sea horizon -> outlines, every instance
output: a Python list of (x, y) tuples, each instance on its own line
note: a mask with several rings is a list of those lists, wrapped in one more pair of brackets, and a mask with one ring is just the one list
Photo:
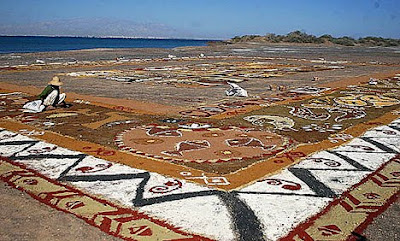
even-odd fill
[(19, 53), (49, 52), (54, 51), (60, 51), (77, 50), (103, 48), (169, 48), (193, 46), (207, 46), (207, 42), (221, 40), (209, 39), (198, 39), (176, 38), (150, 37), (137, 37), (115, 36), (46, 36), (13, 35), (0, 35), (0, 54)]
[(69, 35), (14, 35), (0, 34), (0, 37), (38, 37), (59, 38), (64, 38), (62, 37), (69, 38), (86, 38), (111, 39), (159, 39), (163, 40), (163, 39), (167, 40), (171, 39), (176, 40), (198, 40), (205, 41), (203, 40), (212, 41), (222, 41), (227, 39), (221, 38), (198, 38), (192, 37), (194, 38), (184, 37), (153, 37), (149, 36), (147, 37), (143, 37), (137, 36), (139, 37), (129, 36), (111, 36), (113, 35), (107, 36), (93, 36), (87, 35), (89, 36)]

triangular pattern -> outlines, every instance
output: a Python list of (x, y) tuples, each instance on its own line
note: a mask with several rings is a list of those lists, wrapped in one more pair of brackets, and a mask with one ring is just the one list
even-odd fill
[(263, 195), (245, 194), (240, 194), (240, 198), (246, 202), (255, 213), (263, 225), (263, 232), (267, 239), (265, 240), (276, 240), (289, 232), (297, 225), (306, 220), (312, 215), (317, 213), (331, 201), (331, 198), (308, 197), (302, 196), (280, 196), (277, 202), (277, 195), (271, 195), (267, 194)]
[(358, 183), (363, 178), (371, 172), (349, 171), (336, 171), (332, 172), (326, 171), (312, 170), (311, 173), (322, 183), (328, 187), (332, 190), (338, 195), (342, 193), (352, 186), (356, 183)]

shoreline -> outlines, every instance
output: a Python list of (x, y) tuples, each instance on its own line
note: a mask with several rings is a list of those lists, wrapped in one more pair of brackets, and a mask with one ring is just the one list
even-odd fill
[(74, 38), (95, 39), (132, 39), (153, 40), (183, 40), (204, 41), (221, 41), (224, 39), (219, 39), (199, 38), (182, 38), (162, 37), (139, 37), (119, 36), (84, 36), (64, 35), (0, 35), (0, 37), (28, 37), (49, 38)]
[(104, 37), (84, 36), (83, 37), (77, 36), (0, 36), (0, 54), (33, 53), (52, 52), (78, 50), (105, 49), (117, 49), (140, 48), (153, 48), (170, 49), (180, 47), (207, 46), (210, 41), (214, 42), (217, 40), (203, 39), (168, 38), (151, 38), (133, 37), (111, 36)]
[[(165, 50), (176, 51), (189, 49), (190, 50), (197, 50), (197, 48), (215, 51), (214, 49), (238, 49), (243, 48), (247, 49), (269, 47), (277, 49), (270, 50), (280, 54), (290, 53), (297, 50), (295, 48), (312, 48), (317, 51), (320, 50), (322, 56), (324, 49), (330, 49), (360, 51), (378, 50), (383, 52), (393, 50), (395, 54), (400, 54), (400, 46), (368, 46), (362, 45), (348, 46), (331, 43), (324, 43), (320, 44), (312, 43), (298, 43), (282, 42), (278, 43), (254, 41), (231, 43), (226, 42), (226, 40), (200, 39), (172, 38), (153, 38), (149, 37), (145, 38), (139, 37), (115, 37), (109, 36), (105, 37), (77, 36), (16, 36), (0, 35), (0, 38), (20, 38), (67, 39), (97, 40), (102, 41), (110, 40), (133, 41), (164, 41), (167, 43), (173, 41), (180, 41), (203, 42), (203, 45), (186, 45), (178, 46), (174, 45), (168, 46), (159, 46), (149, 47), (144, 44), (142, 47), (138, 46), (112, 46), (108, 47), (98, 46), (92, 46), (79, 48), (63, 49), (51, 49), (42, 51), (33, 49), (32, 50), (10, 51), (0, 51), (0, 56), (23, 54), (62, 53), (85, 51), (89, 51), (93, 52), (98, 51), (132, 51), (139, 50), (160, 51)], [(292, 48), (294, 49), (280, 49), (280, 47)]]

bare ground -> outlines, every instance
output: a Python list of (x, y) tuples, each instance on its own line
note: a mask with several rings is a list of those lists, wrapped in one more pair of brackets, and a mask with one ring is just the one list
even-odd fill
[(43, 204), (32, 198), (27, 194), (8, 186), (4, 183), (0, 181), (0, 218), (1, 222), (0, 227), (0, 240), (5, 241), (20, 241), (24, 240), (57, 241), (66, 240), (81, 241), (94, 240), (105, 241), (107, 240), (112, 241), (121, 240), (121, 239), (111, 236), (92, 226), (87, 224), (82, 220), (70, 214), (66, 214)]

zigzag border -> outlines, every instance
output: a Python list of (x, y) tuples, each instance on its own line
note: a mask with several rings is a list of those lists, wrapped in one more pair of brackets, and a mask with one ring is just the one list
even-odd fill
[[(11, 166), (10, 170), (4, 173), (0, 173), (0, 180), (6, 183), (10, 186), (26, 193), (33, 198), (40, 202), (58, 210), (75, 216), (83, 220), (87, 223), (110, 235), (129, 241), (138, 240), (135, 239), (133, 233), (131, 237), (125, 236), (121, 233), (121, 227), (124, 222), (128, 222), (134, 220), (146, 220), (156, 226), (160, 226), (187, 238), (176, 240), (201, 241), (206, 240), (211, 241), (211, 239), (185, 232), (163, 221), (151, 217), (138, 211), (119, 206), (109, 201), (90, 195), (70, 186), (49, 178), (26, 166), (20, 163), (17, 163), (7, 158), (0, 156), (0, 172), (1, 170), (1, 166), (5, 163)], [(58, 205), (59, 199), (55, 204), (54, 199), (58, 197), (52, 194), (59, 194), (62, 193), (66, 193), (67, 195), (59, 197), (61, 199), (65, 197), (85, 197), (94, 202), (101, 204), (100, 206), (104, 206), (104, 210), (101, 210), (91, 218), (80, 215), (72, 211), (73, 208), (61, 207)], [(52, 192), (44, 192), (37, 194), (22, 187), (16, 183), (20, 181), (27, 177), (29, 181), (34, 180), (34, 182), (41, 181), (47, 182), (59, 187), (64, 190), (56, 193)], [(120, 218), (125, 220), (117, 220), (117, 228), (112, 227), (116, 225), (111, 223), (114, 221), (111, 217), (107, 218), (107, 215), (111, 216), (116, 215), (124, 215)], [(109, 212), (110, 207), (116, 210), (111, 212)], [(101, 217), (101, 215), (105, 215), (105, 217)]]
[[(315, 233), (306, 233), (307, 229), (312, 228), (315, 223), (331, 211), (338, 206), (342, 206), (345, 210), (348, 206), (344, 200), (352, 197), (351, 193), (364, 185), (369, 181), (376, 183), (378, 182), (374, 176), (381, 176), (380, 172), (385, 169), (391, 164), (395, 162), (400, 164), (400, 153), (380, 167), (375, 171), (364, 178), (358, 183), (353, 186), (347, 191), (343, 193), (337, 198), (328, 204), (328, 206), (322, 210), (322, 211), (310, 218), (305, 222), (299, 225), (294, 229), (290, 233), (284, 237), (280, 238), (279, 241), (297, 241), (301, 240), (306, 241), (310, 241), (321, 240), (319, 239), (314, 239)], [(358, 224), (351, 234), (349, 233), (346, 239), (344, 239), (348, 241), (359, 240), (354, 234), (359, 234), (363, 232), (367, 227), (376, 217), (382, 213), (393, 203), (400, 197), (400, 185), (398, 185), (396, 192), (387, 199), (383, 201), (385, 203), (375, 208), (371, 208), (362, 206), (361, 209), (374, 209), (370, 212), (367, 212), (367, 216), (364, 221)], [(342, 239), (334, 239), (334, 237), (329, 237), (329, 240), (344, 240)], [(400, 184), (400, 180), (396, 183)], [(347, 210), (349, 213), (351, 212)]]

